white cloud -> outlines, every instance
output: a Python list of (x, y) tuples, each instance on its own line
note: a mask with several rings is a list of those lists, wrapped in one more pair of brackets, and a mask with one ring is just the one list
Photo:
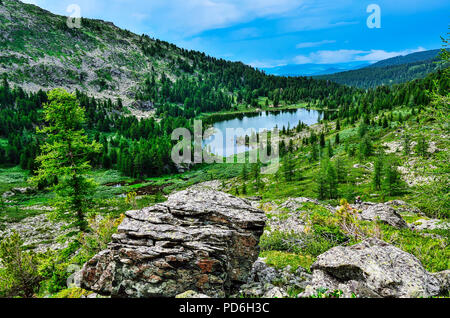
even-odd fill
[(361, 57), (357, 57), (357, 60), (363, 61), (376, 62), (381, 60), (388, 59), (393, 57), (407, 55), (413, 53), (425, 51), (426, 49), (422, 47), (418, 47), (417, 49), (400, 51), (398, 52), (388, 52), (381, 50), (371, 50), (368, 54)]
[(418, 47), (417, 49), (412, 49), (394, 52), (389, 52), (382, 50), (373, 50), (368, 51), (360, 50), (324, 50), (313, 52), (308, 55), (301, 55), (297, 56), (292, 60), (296, 64), (307, 64), (311, 63), (318, 64), (333, 64), (350, 62), (359, 61), (363, 61), (373, 63), (382, 60), (398, 56), (400, 56), (423, 51), (426, 49), (422, 47)]
[[(124, 6), (124, 12), (130, 7), (140, 11), (148, 15), (151, 20), (164, 32), (176, 32), (185, 36), (189, 36), (197, 34), (207, 30), (228, 27), (240, 23), (248, 22), (257, 18), (268, 17), (286, 13), (300, 6), (303, 0), (176, 0), (172, 1), (162, 0), (143, 1), (135, 0), (130, 0), (129, 3), (119, 3)], [(124, 0), (112, 0), (117, 3)]]
[(286, 60), (269, 60), (261, 61), (257, 60), (249, 63), (247, 64), (249, 65), (256, 68), (272, 68), (277, 67), (284, 66), (288, 64)]
[(309, 57), (303, 55), (299, 55), (294, 58), (293, 61), (296, 64), (308, 64), (313, 63), (313, 60)]
[(39, 5), (39, 1), (37, 0), (22, 0), (20, 1), (26, 3), (30, 4)]
[(308, 48), (320, 46), (322, 45), (336, 43), (336, 41), (334, 40), (322, 40), (324, 41), (312, 42), (306, 42), (300, 43), (296, 45), (296, 48)]

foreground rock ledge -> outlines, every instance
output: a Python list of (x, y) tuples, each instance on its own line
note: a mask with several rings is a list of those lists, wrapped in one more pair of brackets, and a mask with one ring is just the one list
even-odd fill
[(204, 188), (192, 188), (171, 195), (166, 202), (137, 211), (129, 211), (109, 246), (84, 265), (81, 275), (81, 287), (98, 293), (115, 297), (173, 297), (186, 291), (190, 290), (214, 297), (225, 297), (239, 289), (240, 285), (245, 283), (259, 252), (258, 244), (265, 225), (265, 216), (263, 211), (253, 208), (248, 201), (220, 192)]

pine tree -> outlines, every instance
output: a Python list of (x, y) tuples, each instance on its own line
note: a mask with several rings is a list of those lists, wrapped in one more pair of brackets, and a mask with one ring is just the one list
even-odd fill
[(255, 187), (257, 190), (260, 189), (261, 184), (260, 179), (260, 164), (258, 163), (256, 163), (252, 165), (252, 176), (255, 183)]
[(283, 168), (284, 176), (286, 181), (292, 181), (293, 176), (294, 164), (292, 159), (292, 155), (286, 155), (283, 159)]
[(336, 170), (334, 166), (331, 162), (327, 162), (326, 174), (326, 178), (328, 190), (328, 198), (331, 199), (336, 199), (338, 196), (338, 180)]
[(345, 183), (347, 179), (347, 172), (348, 174), (347, 168), (347, 164), (345, 160), (341, 158), (337, 158), (336, 160), (336, 164), (337, 180), (339, 184)]
[(402, 183), (400, 173), (399, 174), (397, 163), (392, 159), (385, 163), (384, 172), (384, 176), (383, 183), (384, 189), (388, 194), (392, 196), (397, 194), (401, 192), (402, 187)]
[(317, 144), (313, 143), (311, 147), (310, 160), (314, 162), (317, 161), (319, 156)]
[(335, 136), (335, 144), (338, 145), (340, 144), (340, 136), (338, 132)]
[(329, 158), (331, 159), (334, 155), (333, 148), (332, 149), (331, 141), (328, 140), (327, 145), (327, 153)]
[(383, 171), (383, 158), (380, 154), (376, 159), (374, 163), (373, 183), (375, 190), (380, 190), (381, 188), (382, 177)]
[(426, 138), (422, 135), (420, 135), (417, 142), (416, 149), (417, 154), (423, 157), (427, 157), (428, 145)]
[(244, 164), (243, 167), (241, 175), (243, 180), (245, 181), (249, 180), (248, 179), (247, 164)]
[(365, 136), (362, 140), (359, 145), (359, 149), (360, 159), (361, 160), (364, 158), (366, 158), (372, 155), (373, 150), (372, 143), (369, 137), (367, 136)]
[(327, 186), (326, 175), (326, 171), (323, 166), (322, 168), (321, 166), (319, 173), (318, 172), (316, 183), (317, 183), (318, 199), (321, 200), (325, 200), (327, 197)]
[(242, 194), (245, 195), (247, 194), (247, 190), (246, 183), (243, 183), (242, 190)]
[(411, 142), (410, 135), (406, 133), (403, 137), (403, 152), (406, 156), (410, 154), (411, 150)]
[(92, 204), (90, 199), (96, 183), (84, 176), (91, 170), (88, 158), (91, 153), (101, 153), (101, 145), (94, 141), (89, 143), (82, 127), (85, 120), (85, 111), (80, 106), (75, 96), (62, 89), (55, 89), (48, 93), (49, 103), (44, 105), (45, 120), (49, 125), (37, 131), (46, 135), (46, 142), (41, 148), (41, 154), (36, 160), (39, 164), (37, 175), (30, 180), (33, 184), (47, 183), (57, 177), (59, 182), (52, 187), (56, 194), (55, 209), (52, 215), (57, 219), (74, 220), (73, 226), (77, 226), (81, 232), (87, 229), (85, 216)]
[(368, 128), (365, 122), (363, 120), (360, 125), (358, 129), (358, 133), (360, 138), (362, 138), (367, 134)]
[(32, 251), (26, 251), (24, 248), (24, 242), (17, 232), (13, 232), (10, 236), (4, 238), (0, 243), (0, 262), (2, 265), (2, 271), (0, 271), (0, 297), (7, 297), (11, 298), (18, 297), (22, 297), (29, 298), (33, 297), (39, 288), (39, 285), (43, 278), (40, 276), (39, 269), (39, 257)]
[(320, 137), (320, 148), (324, 148), (325, 146), (325, 136), (323, 132), (321, 132)]

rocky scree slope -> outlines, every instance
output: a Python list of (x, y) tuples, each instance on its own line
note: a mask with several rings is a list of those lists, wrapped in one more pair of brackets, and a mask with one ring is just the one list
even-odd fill
[[(0, 7), (0, 74), (6, 73), (11, 84), (20, 84), (25, 91), (46, 90), (59, 87), (72, 91), (77, 89), (97, 98), (121, 98), (126, 106), (135, 102), (136, 93), (140, 90), (145, 80), (155, 78), (157, 85), (163, 76), (173, 82), (182, 77), (190, 78), (205, 77), (210, 72), (224, 66), (236, 66), (242, 71), (257, 72), (253, 68), (237, 63), (227, 62), (209, 57), (203, 53), (181, 49), (172, 44), (144, 35), (140, 36), (129, 31), (118, 28), (113, 23), (100, 20), (82, 18), (80, 28), (68, 28), (66, 17), (53, 14), (34, 5), (23, 3), (17, 0), (2, 0)], [(226, 78), (226, 74), (218, 75)]]

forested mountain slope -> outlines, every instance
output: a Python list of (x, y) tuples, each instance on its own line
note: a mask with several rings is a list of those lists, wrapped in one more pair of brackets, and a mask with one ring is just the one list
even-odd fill
[[(294, 88), (295, 92), (288, 91), (290, 100), (320, 99), (336, 92), (340, 85), (331, 85), (324, 81), (316, 81), (304, 77), (290, 78), (270, 76), (240, 62), (231, 62), (207, 56), (203, 53), (183, 49), (169, 43), (120, 29), (110, 22), (82, 18), (81, 28), (69, 28), (66, 23), (67, 17), (55, 15), (36, 6), (23, 3), (17, 0), (3, 0), (0, 6), (0, 73), (8, 74), (8, 81), (12, 84), (19, 84), (26, 91), (46, 90), (60, 86), (70, 91), (77, 89), (91, 96), (114, 99), (121, 98), (125, 105), (133, 104), (147, 108), (152, 108), (157, 104), (171, 103), (181, 106), (186, 117), (192, 117), (202, 111), (212, 112), (231, 108), (234, 103), (243, 102), (255, 104), (255, 99), (259, 96), (265, 96), (277, 89)], [(176, 115), (180, 113), (178, 108), (171, 108), (166, 105), (165, 109)]]
[(380, 67), (400, 65), (426, 61), (431, 60), (437, 60), (441, 50), (435, 49), (437, 50), (431, 50), (413, 53), (406, 55), (402, 56), (398, 56), (380, 61), (366, 67), (369, 68)]
[(371, 88), (383, 85), (389, 85), (403, 83), (419, 78), (423, 78), (430, 73), (431, 73), (449, 66), (440, 61), (439, 54), (440, 50), (431, 50), (429, 51), (415, 53), (405, 56), (396, 57), (378, 62), (370, 66), (363, 68), (349, 71), (326, 75), (316, 76), (315, 79), (326, 79), (341, 84), (362, 88)]

